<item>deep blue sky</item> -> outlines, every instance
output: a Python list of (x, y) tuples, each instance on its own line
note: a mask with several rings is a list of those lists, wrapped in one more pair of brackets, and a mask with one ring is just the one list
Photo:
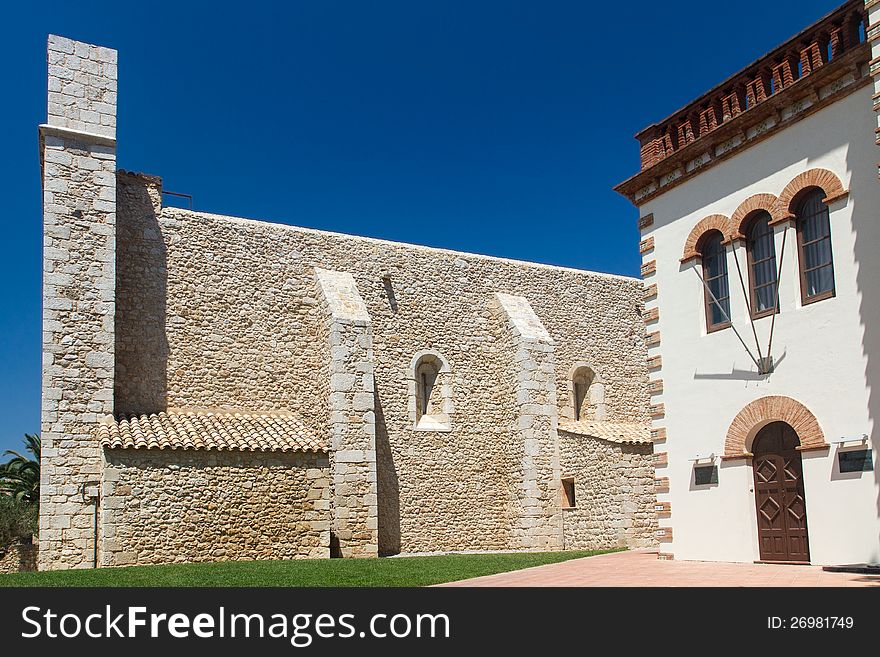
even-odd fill
[(19, 446), (23, 432), (39, 432), (41, 200), (36, 126), (46, 119), (46, 36), (49, 32), (119, 49), (118, 166), (163, 176), (166, 190), (192, 193), (196, 209), (450, 248), (631, 275), (638, 274), (636, 210), (610, 189), (638, 168), (637, 130), (662, 118), (837, 6), (835, 0), (741, 0), (731, 12), (706, 1), (597, 3), (580, 1), (290, 1), (274, 5), (260, 3), (110, 2), (7, 2), (0, 31), (6, 59), (0, 115), (5, 132), (0, 174), (3, 190), (2, 290), (0, 326), (0, 450)]

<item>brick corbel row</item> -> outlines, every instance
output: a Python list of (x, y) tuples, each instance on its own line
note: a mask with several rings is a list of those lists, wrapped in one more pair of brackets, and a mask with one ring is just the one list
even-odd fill
[[(848, 8), (844, 7), (775, 51), (665, 122), (644, 133), (640, 150), (642, 170), (646, 170), (724, 124), (767, 100), (823, 67), (860, 43), (859, 23), (869, 24), (864, 11), (875, 6), (875, 0), (868, 0), (863, 8), (857, 2)], [(866, 27), (866, 37), (868, 41), (878, 38), (876, 24)]]

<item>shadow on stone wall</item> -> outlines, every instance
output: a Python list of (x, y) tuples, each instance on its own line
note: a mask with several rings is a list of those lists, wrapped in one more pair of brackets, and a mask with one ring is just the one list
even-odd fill
[(376, 423), (376, 454), (378, 509), (378, 548), (380, 557), (401, 553), (400, 514), (400, 499), (399, 482), (391, 448), (383, 408), (377, 389), (374, 393), (374, 404)]
[(166, 332), (167, 250), (156, 214), (161, 208), (161, 189), (151, 178), (121, 172), (117, 179), (117, 232), (115, 341), (116, 357), (115, 380), (115, 410), (116, 414), (149, 413), (165, 410), (167, 395), (167, 366), (169, 349)]

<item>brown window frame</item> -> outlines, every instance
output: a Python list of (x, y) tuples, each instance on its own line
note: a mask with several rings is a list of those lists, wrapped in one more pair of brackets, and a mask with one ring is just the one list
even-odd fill
[(705, 249), (705, 245), (721, 236), (721, 256), (724, 263), (724, 276), (727, 280), (728, 294), (726, 298), (728, 301), (727, 314), (729, 319), (730, 315), (730, 296), (729, 273), (727, 267), (727, 250), (724, 244), (724, 239), (722, 234), (717, 231), (712, 231), (704, 239), (700, 249), (700, 259), (704, 284), (703, 286), (704, 308), (706, 319), (706, 325), (707, 333), (711, 333), (725, 329), (731, 326), (730, 320), (712, 324), (712, 310), (714, 303), (709, 293), (709, 281), (719, 277), (709, 278), (707, 273), (707, 269), (703, 255)]
[[(770, 316), (779, 312), (778, 301), (779, 290), (778, 267), (778, 260), (776, 250), (776, 240), (775, 231), (772, 224), (772, 217), (768, 211), (764, 210), (755, 213), (749, 221), (745, 231), (745, 238), (749, 284), (749, 312), (752, 319), (758, 319)], [(757, 222), (766, 218), (771, 238), (773, 253), (774, 302), (771, 307), (760, 311), (756, 310), (757, 306), (756, 287), (754, 273), (754, 264), (752, 242), (752, 233)]]
[(828, 226), (828, 238), (829, 245), (832, 289), (809, 297), (807, 291), (807, 282), (804, 252), (802, 211), (808, 197), (813, 194), (820, 194), (824, 196), (824, 192), (818, 188), (814, 188), (803, 195), (798, 203), (795, 218), (795, 227), (797, 236), (799, 273), (801, 297), (801, 305), (804, 306), (831, 298), (836, 297), (836, 282), (833, 252), (833, 243), (831, 233), (830, 210), (824, 200), (820, 200), (824, 208)]

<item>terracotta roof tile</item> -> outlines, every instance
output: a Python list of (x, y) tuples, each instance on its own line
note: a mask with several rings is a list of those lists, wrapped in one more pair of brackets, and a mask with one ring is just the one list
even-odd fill
[(559, 430), (574, 434), (598, 438), (606, 441), (624, 444), (651, 444), (650, 428), (647, 424), (598, 421), (581, 421), (559, 420)]
[(189, 410), (170, 410), (166, 412), (137, 415), (106, 416), (99, 426), (98, 435), (103, 447), (127, 449), (273, 451), (327, 452), (327, 447), (294, 414), (278, 412), (262, 412), (246, 413), (237, 411)]

